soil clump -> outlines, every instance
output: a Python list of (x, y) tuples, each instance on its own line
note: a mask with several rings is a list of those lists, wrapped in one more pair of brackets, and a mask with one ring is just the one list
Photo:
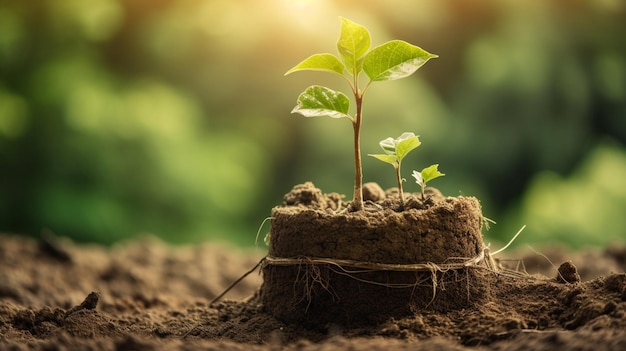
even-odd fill
[(370, 199), (364, 211), (354, 212), (343, 206), (337, 194), (324, 194), (311, 183), (297, 185), (285, 196), (283, 204), (273, 209), (269, 242), (269, 254), (263, 268), (264, 283), (261, 289), (261, 298), (265, 309), (283, 321), (314, 327), (332, 323), (351, 326), (379, 323), (391, 317), (401, 318), (426, 308), (442, 312), (468, 308), (488, 298), (491, 278), (487, 271), (475, 269), (475, 265), (484, 260), (484, 248), (481, 231), (483, 220), (480, 204), (474, 197), (444, 197), (437, 191), (430, 191), (423, 201), (418, 198), (422, 194), (406, 194), (404, 207), (397, 193), (390, 191), (384, 196), (378, 195), (376, 203)]

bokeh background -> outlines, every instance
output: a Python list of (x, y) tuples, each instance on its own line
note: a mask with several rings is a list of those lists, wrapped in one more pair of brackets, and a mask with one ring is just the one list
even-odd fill
[[(408, 79), (374, 84), (366, 95), (362, 153), (379, 153), (378, 140), (412, 130), (424, 143), (403, 162), (408, 191), (418, 191), (409, 172), (437, 162), (446, 176), (433, 183), (447, 195), (474, 195), (481, 200), (485, 215), (499, 223), (485, 233), (487, 241), (507, 241), (524, 223), (528, 226), (518, 243), (564, 244), (576, 247), (626, 242), (626, 3), (622, 0), (357, 0), (131, 0), (0, 0), (0, 231), (37, 236), (47, 231), (83, 242), (109, 243), (148, 232), (172, 242), (229, 241), (242, 245), (254, 245), (257, 227), (293, 185), (310, 180), (325, 191), (353, 195), (352, 130), (347, 120), (309, 119), (289, 114), (299, 93), (312, 83), (345, 90), (345, 82), (334, 76), (310, 71), (283, 77), (283, 73), (310, 54), (336, 51), (340, 15), (369, 27), (374, 47), (390, 39), (403, 39), (439, 55)], [(384, 187), (394, 186), (393, 168), (371, 158), (364, 159), (365, 181), (377, 181)]]

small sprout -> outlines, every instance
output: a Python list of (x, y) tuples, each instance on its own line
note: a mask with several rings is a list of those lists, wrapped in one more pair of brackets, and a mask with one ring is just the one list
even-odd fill
[(418, 136), (410, 132), (405, 132), (399, 137), (395, 139), (391, 137), (383, 140), (379, 143), (385, 154), (372, 154), (368, 155), (390, 164), (395, 168), (399, 192), (402, 206), (404, 206), (404, 199), (401, 172), (401, 163), (403, 158), (411, 151), (421, 145)]
[[(337, 119), (345, 118), (351, 121), (353, 129), (354, 141), (354, 155), (355, 169), (354, 196), (351, 208), (356, 211), (363, 209), (362, 171), (360, 141), (364, 95), (372, 83), (377, 82), (401, 79), (409, 76), (431, 59), (439, 57), (416, 46), (400, 40), (391, 40), (372, 49), (370, 34), (367, 28), (340, 16), (341, 27), (339, 38), (336, 45), (338, 55), (327, 53), (322, 53), (311, 55), (286, 72), (286, 75), (301, 71), (317, 71), (329, 73), (340, 77), (346, 81), (356, 106), (353, 114), (350, 114), (350, 98), (346, 94), (324, 87), (315, 85), (308, 88), (299, 95), (296, 107), (291, 111), (307, 117), (315, 117), (326, 116)], [(361, 73), (365, 73), (367, 80), (363, 80)]]
[(417, 184), (420, 185), (421, 189), (422, 200), (425, 200), (425, 191), (426, 185), (429, 181), (445, 175), (445, 174), (441, 173), (438, 169), (439, 164), (434, 164), (425, 168), (420, 172), (414, 170), (412, 174), (415, 179)]

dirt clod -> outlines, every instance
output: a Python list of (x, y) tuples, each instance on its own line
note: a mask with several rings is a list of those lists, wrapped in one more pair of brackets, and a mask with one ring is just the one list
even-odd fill
[(483, 254), (484, 247), (481, 233), (482, 215), (480, 204), (477, 199), (470, 197), (433, 197), (430, 205), (419, 208), (405, 208), (401, 211), (391, 204), (400, 200), (399, 195), (389, 191), (387, 196), (377, 184), (368, 183), (368, 198), (379, 200), (371, 210), (334, 212), (318, 207), (327, 197), (310, 183), (295, 186), (284, 199), (313, 198), (306, 207), (304, 201), (288, 201), (272, 210), (269, 252), (271, 258), (263, 268), (264, 283), (261, 289), (262, 302), (268, 311), (285, 322), (301, 324), (312, 328), (324, 326), (331, 322), (350, 326), (379, 323), (391, 317), (402, 317), (429, 307), (442, 312), (452, 309), (465, 309), (489, 296), (488, 277), (463, 263)]
[(363, 200), (366, 201), (378, 202), (384, 200), (386, 197), (385, 191), (377, 183), (373, 182), (370, 182), (363, 184)]
[(92, 292), (88, 294), (88, 295), (81, 304), (72, 308), (66, 312), (65, 317), (66, 317), (78, 311), (86, 309), (88, 310), (92, 310), (96, 308), (98, 303), (100, 299), (100, 294), (96, 292)]
[(582, 280), (575, 266), (571, 261), (567, 261), (560, 265), (558, 269), (558, 273), (555, 279), (559, 282), (573, 284), (578, 283)]

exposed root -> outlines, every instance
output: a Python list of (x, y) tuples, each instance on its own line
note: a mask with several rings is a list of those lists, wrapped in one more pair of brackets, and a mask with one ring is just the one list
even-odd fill
[[(498, 259), (492, 257), (489, 248), (485, 248), (477, 256), (469, 258), (456, 257), (447, 259), (445, 263), (392, 264), (340, 259), (306, 257), (286, 258), (266, 256), (262, 263), (263, 267), (270, 265), (275, 266), (299, 266), (297, 281), (294, 284), (294, 288), (300, 284), (305, 284), (305, 294), (301, 297), (310, 301), (316, 285), (318, 285), (330, 293), (334, 300), (338, 298), (329, 283), (328, 277), (321, 274), (323, 267), (336, 274), (345, 276), (360, 282), (395, 289), (419, 288), (428, 286), (432, 287), (433, 293), (429, 305), (435, 300), (438, 290), (445, 289), (445, 281), (442, 277), (449, 273), (457, 274), (462, 269), (476, 269), (486, 271), (499, 276), (517, 278), (538, 279), (531, 276), (523, 269), (512, 270), (503, 266)], [(382, 271), (397, 272), (415, 272), (415, 280), (408, 282), (382, 282), (364, 278), (363, 274)], [(467, 279), (467, 293), (469, 299), (471, 283), (468, 274), (462, 279)], [(430, 273), (425, 275), (419, 273)]]
[[(539, 279), (528, 274), (525, 269), (510, 269), (503, 266), (499, 259), (495, 259), (487, 247), (476, 256), (470, 258), (454, 257), (448, 258), (445, 263), (390, 264), (341, 259), (307, 257), (287, 258), (265, 256), (250, 270), (231, 284), (227, 289), (211, 301), (209, 306), (213, 305), (242, 280), (260, 267), (273, 266), (297, 266), (298, 270), (293, 286), (295, 296), (302, 296), (301, 301), (306, 300), (310, 303), (315, 293), (315, 289), (320, 287), (329, 293), (334, 301), (338, 301), (339, 297), (330, 284), (328, 272), (345, 276), (363, 283), (383, 286), (388, 288), (401, 289), (411, 288), (415, 291), (419, 287), (431, 286), (433, 291), (431, 299), (427, 306), (434, 302), (438, 290), (445, 289), (443, 276), (450, 272), (457, 274), (459, 270), (468, 269), (475, 269), (487, 271), (499, 276), (515, 278)], [(361, 274), (381, 271), (396, 272), (415, 272), (415, 280), (407, 283), (399, 283), (381, 282), (363, 278)], [(469, 276), (466, 274), (468, 299), (471, 293)], [(298, 294), (296, 288), (304, 286), (303, 294)], [(508, 245), (497, 251), (500, 254)], [(419, 273), (431, 273), (426, 276)], [(522, 228), (512, 240), (518, 236)], [(442, 278), (438, 279), (439, 274)]]
[[(427, 306), (433, 303), (439, 289), (445, 288), (443, 278), (437, 278), (451, 272), (457, 273), (458, 270), (469, 268), (479, 268), (498, 273), (497, 265), (485, 263), (492, 262), (488, 248), (475, 257), (469, 258), (449, 258), (446, 263), (436, 264), (431, 262), (415, 264), (391, 264), (339, 259), (305, 257), (293, 258), (285, 258), (266, 256), (262, 263), (263, 266), (269, 265), (280, 266), (299, 266), (294, 288), (304, 285), (305, 291), (300, 301), (305, 299), (310, 302), (316, 285), (318, 285), (330, 293), (334, 300), (338, 299), (337, 295), (332, 291), (328, 277), (322, 277), (321, 268), (323, 267), (336, 274), (345, 276), (363, 283), (382, 286), (394, 289), (403, 289), (412, 288), (414, 292), (419, 287), (432, 287), (432, 296)], [(397, 283), (376, 281), (364, 278), (362, 274), (382, 271), (395, 272), (415, 272), (415, 281)], [(468, 286), (468, 298), (470, 294), (469, 277), (466, 277)], [(425, 275), (420, 273), (430, 273)]]
[(526, 225), (525, 225), (520, 228), (520, 229), (506, 245), (500, 249), (492, 253), (493, 257), (494, 256), (502, 252), (510, 246), (522, 232), (526, 227)]
[[(257, 233), (255, 239), (255, 247), (258, 243), (258, 239), (260, 235), (260, 233), (265, 224), (268, 220), (272, 220), (272, 219), (271, 215), (270, 217), (266, 217), (261, 223), (257, 231)], [(270, 235), (269, 231), (265, 236), (264, 239), (265, 244), (268, 245), (269, 245)]]
[(262, 258), (255, 266), (228, 286), (222, 293), (217, 296), (209, 303), (209, 307), (211, 307), (225, 295), (240, 282), (249, 275), (255, 271), (259, 267), (263, 264), (266, 258)]
[(298, 296), (297, 290), (298, 286), (303, 285), (305, 289), (300, 302), (306, 299), (307, 303), (306, 311), (308, 310), (316, 286), (318, 285), (329, 293), (334, 301), (339, 301), (339, 296), (335, 294), (330, 285), (328, 276), (323, 274), (320, 265), (308, 264), (305, 265), (298, 265), (298, 269), (296, 278), (293, 284), (294, 296)]

